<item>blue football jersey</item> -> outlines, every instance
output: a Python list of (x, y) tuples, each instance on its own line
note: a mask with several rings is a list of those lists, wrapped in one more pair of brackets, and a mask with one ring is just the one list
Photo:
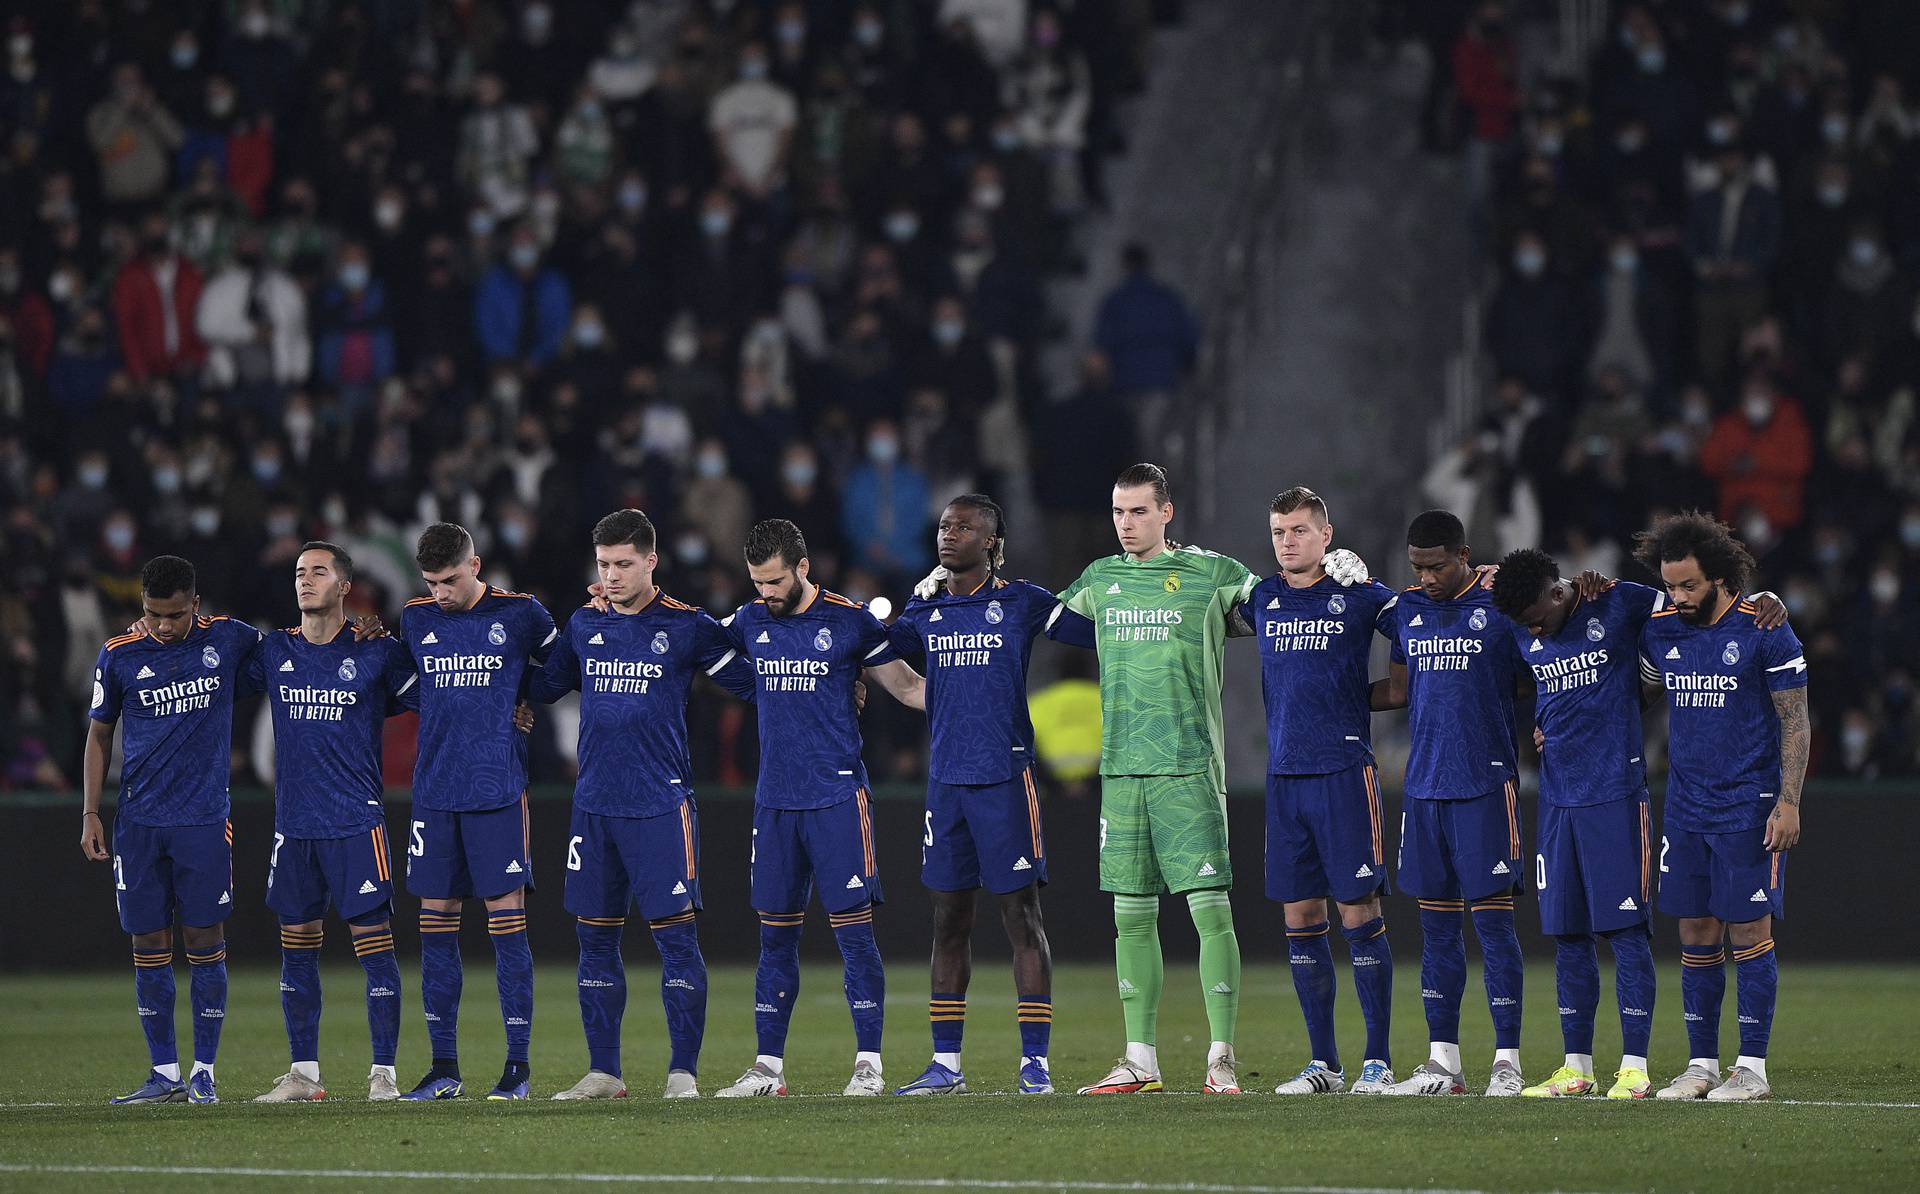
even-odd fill
[(1535, 639), (1524, 626), (1514, 625), (1515, 641), (1537, 684), (1536, 723), (1547, 739), (1541, 762), (1541, 799), (1547, 803), (1567, 807), (1596, 805), (1639, 795), (1646, 785), (1639, 687), (1638, 646), (1642, 630), (1653, 612), (1665, 606), (1665, 594), (1636, 583), (1621, 581), (1590, 602), (1578, 598), (1559, 634)]
[(1807, 665), (1801, 643), (1789, 625), (1762, 631), (1755, 623), (1755, 607), (1736, 599), (1711, 626), (1691, 626), (1668, 608), (1651, 617), (1642, 635), (1642, 668), (1647, 679), (1662, 686), (1669, 709), (1669, 777), (1665, 810), (1665, 823), (1687, 831), (1715, 833), (1749, 830), (1763, 825), (1778, 798), (1781, 779), (1780, 729), (1771, 694), (1808, 685)]
[(885, 626), (862, 605), (818, 587), (810, 604), (791, 614), (775, 617), (759, 599), (743, 606), (723, 622), (735, 648), (752, 661), (757, 683), (756, 697), (761, 758), (755, 800), (765, 808), (796, 810), (828, 808), (847, 800), (869, 784), (861, 756), (862, 743), (853, 687), (863, 669), (897, 659)]
[(419, 676), (419, 733), (412, 799), (423, 808), (452, 812), (483, 811), (518, 802), (527, 785), (528, 738), (514, 727), (513, 715), (529, 665), (544, 662), (558, 634), (550, 614), (532, 597), (489, 586), (475, 606), (463, 611), (443, 611), (431, 597), (411, 600), (403, 611), (400, 635), (415, 660)]
[(1346, 587), (1327, 576), (1310, 586), (1295, 589), (1278, 575), (1260, 581), (1242, 608), (1258, 637), (1269, 742), (1268, 774), (1286, 775), (1330, 774), (1372, 761), (1369, 696), (1369, 657), (1373, 632), (1386, 633), (1386, 616), (1398, 596), (1377, 580)]
[(1092, 646), (1091, 622), (1065, 609), (1052, 592), (1028, 582), (998, 580), (968, 594), (939, 593), (931, 599), (911, 598), (889, 631), (896, 650), (912, 659), (924, 655), (930, 744), (929, 777), (944, 784), (983, 785), (1006, 782), (1030, 767), (1034, 754), (1034, 740), (1027, 700), (1027, 671), (1034, 639), (1043, 634), (1059, 638), (1075, 625), (1083, 628), (1081, 645)]
[(357, 642), (349, 625), (327, 643), (308, 642), (298, 626), (266, 635), (249, 664), (249, 687), (265, 690), (274, 733), (275, 829), (286, 837), (332, 839), (358, 834), (384, 821), (381, 746), (384, 718), (402, 711), (401, 701), (417, 687), (414, 661), (396, 637)]
[(1392, 662), (1407, 666), (1410, 749), (1403, 789), (1409, 798), (1441, 800), (1469, 799), (1500, 788), (1517, 774), (1517, 744), (1514, 696), (1517, 679), (1526, 669), (1514, 640), (1514, 625), (1494, 607), (1491, 596), (1475, 576), (1463, 592), (1436, 602), (1417, 586), (1403, 591), (1387, 617)]
[(686, 720), (687, 697), (696, 672), (707, 674), (744, 699), (753, 698), (753, 670), (717, 622), (701, 610), (660, 593), (636, 613), (597, 612), (590, 605), (575, 612), (542, 668), (530, 675), (529, 696), (550, 703), (572, 689), (581, 693), (577, 754), (579, 770), (574, 797), (575, 808), (603, 816), (650, 817), (674, 810), (693, 792)]
[(245, 686), (247, 666), (262, 637), (256, 628), (224, 616), (198, 618), (186, 637), (176, 644), (162, 644), (144, 634), (127, 634), (108, 641), (97, 658), (90, 711), (93, 720), (110, 725), (123, 720), (121, 781), (116, 816), (140, 825), (159, 827), (208, 824), (228, 818), (233, 704), (236, 696), (252, 694)]

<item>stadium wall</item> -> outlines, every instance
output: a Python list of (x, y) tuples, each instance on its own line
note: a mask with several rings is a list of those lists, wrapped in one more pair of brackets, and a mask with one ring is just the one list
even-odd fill
[[(1896, 880), (1909, 872), (1913, 843), (1920, 842), (1920, 802), (1910, 784), (1811, 784), (1806, 799), (1806, 840), (1790, 854), (1787, 926), (1776, 934), (1795, 956), (1875, 961), (1920, 956), (1920, 920), (1910, 916), (1860, 916), (1859, 908), (1899, 908)], [(127, 964), (127, 940), (118, 928), (108, 867), (83, 861), (77, 849), (77, 795), (13, 793), (0, 797), (8, 829), (0, 849), (0, 866), (15, 894), (0, 927), (0, 971), (121, 968)], [(1065, 960), (1111, 961), (1111, 902), (1096, 892), (1097, 802), (1051, 800), (1045, 806), (1051, 884), (1043, 900), (1054, 956)], [(747, 791), (710, 789), (701, 800), (702, 949), (713, 961), (751, 961), (757, 949), (757, 923), (748, 902), (747, 855), (753, 803)], [(876, 805), (880, 867), (889, 901), (876, 919), (882, 949), (899, 981), (909, 982), (925, 967), (931, 919), (918, 877), (922, 817), (918, 788), (884, 788)], [(226, 937), (235, 964), (274, 964), (278, 955), (277, 927), (263, 903), (273, 807), (263, 792), (238, 792), (233, 805), (236, 868), (234, 909)], [(574, 958), (574, 929), (561, 901), (568, 822), (567, 787), (535, 788), (532, 821), (537, 890), (528, 897), (535, 956), (551, 963)], [(1236, 923), (1247, 960), (1272, 961), (1283, 955), (1280, 909), (1263, 897), (1263, 802), (1250, 790), (1229, 800), (1236, 869)], [(1412, 901), (1396, 894), (1388, 900), (1387, 921), (1410, 960), (1418, 956), (1417, 913)], [(1197, 950), (1188, 919), (1170, 908), (1161, 925), (1170, 956)], [(417, 901), (401, 893), (396, 935), (403, 953), (415, 953)], [(1007, 953), (995, 917), (983, 910), (977, 956), (992, 960)], [(803, 946), (820, 959), (837, 957), (824, 918), (815, 911)], [(1532, 900), (1521, 900), (1522, 939), (1537, 953), (1549, 954)], [(408, 840), (405, 793), (394, 793), (389, 806), (390, 838), (399, 848)], [(483, 914), (470, 908), (465, 929), (473, 957), (489, 957)], [(1399, 793), (1389, 792), (1386, 807), (1386, 841), (1398, 842)], [(328, 958), (348, 959), (345, 928), (330, 922)], [(1673, 951), (1672, 921), (1656, 919), (1657, 949)], [(629, 929), (640, 966), (647, 954), (637, 916)], [(1529, 839), (1538, 821), (1529, 796), (1523, 814)], [(980, 982), (999, 982), (990, 960), (981, 967)]]

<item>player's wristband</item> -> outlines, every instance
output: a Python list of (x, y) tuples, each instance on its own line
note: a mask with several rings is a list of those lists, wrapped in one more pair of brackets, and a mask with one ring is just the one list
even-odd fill
[(102, 816), (95, 810), (83, 810), (83, 819), (88, 816), (99, 818)]

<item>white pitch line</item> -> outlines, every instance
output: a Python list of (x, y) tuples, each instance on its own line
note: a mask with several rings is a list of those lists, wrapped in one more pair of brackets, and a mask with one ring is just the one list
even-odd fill
[(1400, 1187), (1368, 1187), (1203, 1183), (1105, 1182), (1101, 1181), (866, 1177), (787, 1175), (538, 1173), (461, 1171), (317, 1169), (249, 1167), (127, 1165), (36, 1165), (0, 1163), (0, 1173), (94, 1175), (118, 1175), (483, 1182), (565, 1182), (603, 1184), (692, 1184), (726, 1186), (842, 1187), (1075, 1192), (1138, 1192), (1142, 1194), (1486, 1194), (1477, 1190), (1440, 1190)]

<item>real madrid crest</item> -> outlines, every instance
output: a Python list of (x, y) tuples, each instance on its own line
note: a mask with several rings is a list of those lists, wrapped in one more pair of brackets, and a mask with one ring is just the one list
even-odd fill
[(1327, 607), (1329, 613), (1337, 615), (1345, 613), (1347, 606), (1347, 601), (1344, 594), (1336, 593), (1329, 597)]
[(215, 647), (208, 645), (203, 649), (202, 658), (204, 666), (210, 669), (217, 668), (220, 664), (221, 658)]
[(337, 671), (338, 678), (344, 682), (352, 682), (357, 676), (357, 666), (355, 661), (351, 656), (342, 661)]
[(1724, 664), (1728, 666), (1737, 665), (1741, 657), (1741, 652), (1737, 641), (1729, 640), (1724, 646), (1721, 658)]
[(817, 651), (825, 652), (832, 649), (833, 642), (830, 629), (823, 627), (818, 631), (813, 640), (813, 645)]
[(1177, 574), (1169, 573), (1162, 584), (1166, 592), (1173, 593), (1180, 591), (1181, 584)]
[(496, 646), (503, 646), (506, 641), (506, 632), (502, 623), (496, 621), (491, 624), (488, 633), (489, 642)]
[(1469, 616), (1469, 626), (1476, 631), (1484, 630), (1488, 624), (1488, 617), (1485, 609), (1476, 608)]
[(666, 631), (658, 631), (653, 637), (651, 643), (651, 649), (653, 653), (660, 655), (667, 654), (671, 646)]
[(1589, 618), (1586, 627), (1586, 636), (1591, 642), (1601, 642), (1605, 636), (1605, 628), (1598, 618)]
[(1001, 603), (996, 599), (988, 603), (984, 616), (986, 621), (990, 624), (998, 624), (1003, 621), (1004, 613)]

